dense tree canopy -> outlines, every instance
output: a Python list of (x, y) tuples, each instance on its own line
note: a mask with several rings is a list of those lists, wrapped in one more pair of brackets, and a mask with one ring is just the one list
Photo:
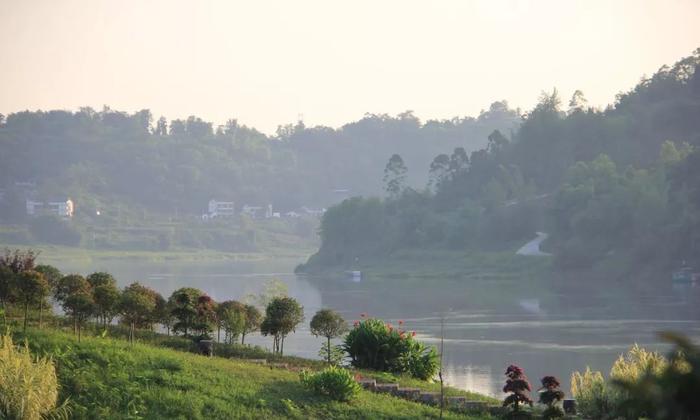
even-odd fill
[(582, 91), (575, 92), (566, 111), (562, 110), (558, 92), (543, 93), (538, 104), (523, 117), (519, 129), (509, 137), (497, 130), (492, 131), (485, 147), (468, 155), (464, 149), (456, 148), (451, 155), (445, 153), (437, 154), (427, 169), (427, 187), (425, 191), (407, 189), (384, 198), (353, 198), (329, 209), (321, 223), (321, 249), (310, 259), (307, 269), (322, 264), (352, 264), (363, 258), (383, 257), (400, 248), (508, 249), (533, 237), (537, 230), (549, 231), (551, 238), (546, 245), (551, 248), (561, 268), (590, 267), (607, 258), (620, 258), (628, 265), (670, 267), (681, 262), (700, 264), (698, 249), (700, 210), (700, 177), (697, 172), (700, 162), (700, 120), (700, 48), (692, 55), (642, 81), (631, 91), (618, 95), (616, 103), (603, 110), (588, 107)]

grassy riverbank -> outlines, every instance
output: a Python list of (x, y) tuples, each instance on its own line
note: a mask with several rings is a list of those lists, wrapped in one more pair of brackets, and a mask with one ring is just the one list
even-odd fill
[[(130, 345), (123, 340), (85, 336), (80, 343), (70, 334), (52, 330), (30, 330), (26, 337), (34, 354), (51, 356), (57, 366), (61, 401), (69, 397), (73, 418), (185, 418), (189, 419), (212, 418), (300, 418), (369, 419), (392, 418), (439, 418), (439, 409), (385, 395), (362, 391), (359, 397), (351, 403), (342, 403), (318, 396), (302, 387), (296, 372), (262, 366), (242, 360), (234, 360), (215, 357), (211, 358), (139, 343)], [(444, 418), (488, 418), (447, 412)]]
[(315, 249), (302, 247), (272, 248), (258, 252), (228, 252), (206, 249), (178, 249), (166, 251), (126, 250), (107, 250), (55, 245), (42, 245), (32, 246), (12, 244), (0, 244), (0, 249), (21, 249), (30, 248), (39, 251), (42, 263), (53, 264), (61, 260), (68, 260), (87, 263), (97, 260), (139, 260), (153, 262), (181, 261), (186, 262), (197, 261), (201, 262), (212, 261), (261, 261), (282, 258), (303, 260), (313, 253)]
[(299, 271), (315, 274), (331, 275), (345, 272), (347, 270), (357, 270), (362, 272), (363, 280), (394, 278), (400, 278), (408, 282), (426, 278), (467, 279), (471, 278), (482, 279), (507, 280), (516, 278), (531, 277), (540, 277), (551, 269), (551, 259), (547, 257), (533, 257), (516, 255), (514, 251), (492, 252), (478, 252), (435, 250), (399, 250), (386, 257), (360, 260), (349, 266), (334, 266), (318, 264), (312, 256), (309, 263), (300, 266)]

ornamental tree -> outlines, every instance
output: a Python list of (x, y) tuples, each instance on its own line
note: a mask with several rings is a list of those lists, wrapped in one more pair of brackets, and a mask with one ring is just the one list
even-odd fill
[(539, 391), (539, 403), (547, 406), (547, 407), (541, 416), (545, 419), (552, 419), (564, 417), (564, 412), (558, 405), (560, 401), (562, 401), (565, 395), (564, 392), (559, 389), (560, 384), (557, 378), (553, 376), (546, 376), (541, 379), (542, 386)]
[(527, 404), (532, 406), (533, 402), (529, 395), (531, 388), (527, 378), (524, 373), (523, 369), (515, 365), (509, 365), (505, 372), (507, 378), (506, 383), (503, 389), (503, 392), (510, 393), (505, 399), (503, 403), (503, 407), (510, 407), (513, 412), (517, 412), (520, 411), (520, 404)]
[(332, 354), (331, 339), (339, 337), (348, 331), (348, 325), (341, 315), (330, 309), (321, 309), (315, 314), (310, 323), (311, 333), (317, 336), (325, 337), (327, 340), (325, 347), (326, 353), (326, 357), (328, 364), (332, 364), (331, 358)]

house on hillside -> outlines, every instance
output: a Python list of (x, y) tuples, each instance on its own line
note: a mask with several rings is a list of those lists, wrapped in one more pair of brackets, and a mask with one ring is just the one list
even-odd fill
[(208, 209), (207, 218), (226, 217), (231, 217), (235, 215), (235, 203), (231, 201), (218, 201), (213, 199), (208, 202)]
[(69, 198), (64, 200), (46, 201), (48, 202), (40, 201), (36, 201), (28, 199), (26, 201), (26, 211), (28, 216), (52, 215), (67, 219), (72, 218), (74, 213), (74, 202)]

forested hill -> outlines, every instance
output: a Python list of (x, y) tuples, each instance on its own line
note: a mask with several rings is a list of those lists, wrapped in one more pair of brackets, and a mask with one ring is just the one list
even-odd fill
[(643, 80), (630, 91), (618, 95), (615, 103), (602, 110), (587, 106), (584, 95), (577, 91), (568, 103), (562, 103), (556, 91), (542, 96), (539, 102), (523, 119), (519, 129), (510, 137), (498, 132), (492, 134), (486, 147), (467, 155), (460, 150), (436, 156), (430, 167), (431, 190), (414, 190), (404, 183), (406, 170), (399, 155), (391, 159), (385, 171), (387, 198), (354, 198), (330, 209), (323, 219), (321, 229), (322, 246), (306, 267), (333, 264), (351, 264), (359, 258), (378, 258), (403, 248), (492, 249), (510, 249), (532, 238), (538, 229), (551, 234), (545, 245), (554, 254), (556, 263), (564, 267), (591, 267), (613, 259), (626, 267), (652, 266), (669, 268), (683, 261), (700, 264), (700, 92), (700, 53), (699, 49), (693, 54)]
[(149, 110), (129, 114), (105, 108), (101, 111), (85, 108), (78, 111), (19, 112), (0, 118), (0, 187), (5, 193), (0, 216), (10, 221), (23, 215), (26, 184), (32, 185), (41, 200), (71, 197), (76, 204), (76, 213), (116, 207), (149, 211), (164, 215), (182, 214), (201, 215), (210, 199), (234, 201), (237, 207), (273, 205), (276, 211), (293, 211), (302, 207), (321, 208), (340, 201), (347, 196), (377, 194), (382, 192), (381, 176), (385, 163), (392, 153), (401, 153), (412, 170), (409, 182), (416, 187), (424, 187), (427, 180), (426, 171), (433, 155), (459, 147), (471, 151), (483, 146), (489, 133), (497, 129), (510, 134), (520, 123), (519, 111), (508, 108), (507, 102), (496, 102), (477, 117), (421, 122), (409, 111), (394, 117), (386, 115), (370, 115), (337, 129), (326, 127), (305, 127), (303, 122), (279, 127), (276, 136), (267, 136), (234, 120), (218, 128), (196, 117), (168, 122), (164, 117), (155, 120)]

